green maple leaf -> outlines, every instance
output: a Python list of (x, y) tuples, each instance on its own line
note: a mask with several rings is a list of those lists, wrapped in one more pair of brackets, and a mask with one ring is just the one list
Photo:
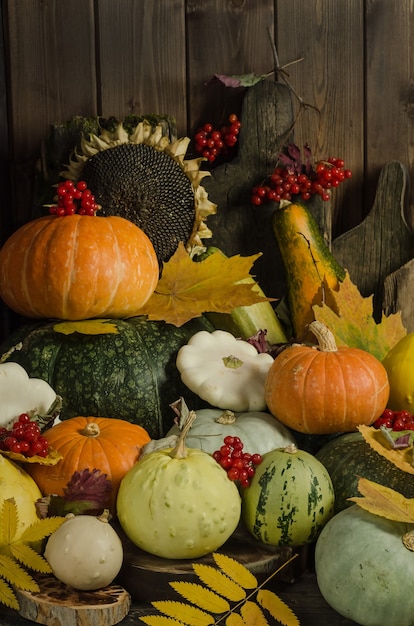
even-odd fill
[(61, 517), (54, 517), (42, 519), (29, 526), (16, 540), (16, 533), (18, 525), (18, 511), (15, 500), (11, 498), (3, 501), (0, 511), (0, 603), (18, 611), (19, 604), (13, 588), (17, 588), (33, 592), (39, 591), (38, 584), (26, 569), (48, 574), (52, 571), (47, 561), (35, 548), (37, 543), (51, 534), (64, 522), (65, 518)]
[(346, 346), (360, 348), (374, 355), (381, 362), (389, 351), (407, 332), (403, 325), (400, 312), (388, 316), (382, 315), (380, 322), (376, 323), (373, 317), (373, 296), (363, 297), (356, 286), (352, 282), (347, 272), (345, 279), (341, 282), (337, 291), (333, 290), (324, 282), (325, 302), (329, 302), (330, 306), (326, 304), (313, 306), (315, 319), (326, 325), (334, 335), (338, 346)]

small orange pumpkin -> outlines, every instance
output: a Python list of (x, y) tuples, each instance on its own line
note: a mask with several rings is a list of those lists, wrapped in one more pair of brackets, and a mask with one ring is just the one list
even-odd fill
[(79, 320), (99, 317), (122, 318), (133, 316), (152, 295), (158, 280), (159, 266), (153, 246), (146, 234), (137, 226), (128, 220), (119, 216), (99, 217), (75, 214), (70, 216), (59, 217), (51, 215), (33, 220), (24, 225), (11, 235), (0, 251), (0, 296), (12, 310), (28, 318), (55, 318), (69, 320)]
[(52, 466), (37, 464), (27, 464), (27, 470), (37, 484), (43, 495), (62, 495), (67, 484), (74, 472), (86, 469), (92, 470), (97, 469), (104, 473), (112, 483), (112, 489), (110, 507), (113, 511), (119, 486), (123, 477), (139, 458), (142, 447), (151, 440), (147, 431), (140, 426), (120, 419), (100, 417), (89, 417), (77, 416), (61, 422), (50, 428), (43, 433), (51, 447), (62, 454), (62, 458), (56, 465)]
[(386, 370), (379, 360), (369, 353), (361, 349), (349, 347), (337, 347), (333, 335), (329, 329), (319, 322), (315, 321), (308, 326), (318, 339), (318, 346), (295, 344), (282, 351), (275, 359), (268, 373), (265, 383), (265, 397), (269, 410), (280, 422), (297, 431), (308, 434), (324, 434), (355, 431), (359, 424), (371, 425), (381, 414), (387, 405), (389, 394), (389, 384)]

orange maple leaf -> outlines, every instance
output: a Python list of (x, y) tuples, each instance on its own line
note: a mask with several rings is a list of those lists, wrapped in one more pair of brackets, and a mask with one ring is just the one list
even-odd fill
[(217, 251), (199, 262), (193, 261), (186, 251), (184, 245), (180, 244), (173, 256), (164, 265), (161, 277), (153, 294), (146, 304), (139, 310), (138, 314), (147, 315), (150, 320), (163, 321), (177, 326), (181, 326), (188, 321), (207, 312), (231, 313), (236, 307), (247, 306), (260, 302), (271, 301), (254, 290), (255, 282), (243, 283), (250, 276), (249, 272), (254, 262), (260, 257), (261, 253), (246, 257), (238, 255), (227, 257)]
[(373, 317), (373, 296), (363, 297), (347, 273), (345, 278), (339, 285), (338, 290), (332, 290), (324, 281), (325, 299), (325, 304), (313, 306), (315, 319), (325, 324), (334, 333), (337, 346), (357, 347), (373, 354), (380, 362), (389, 351), (407, 332), (402, 323), (401, 313), (392, 314), (388, 316), (382, 315), (381, 321), (377, 324)]

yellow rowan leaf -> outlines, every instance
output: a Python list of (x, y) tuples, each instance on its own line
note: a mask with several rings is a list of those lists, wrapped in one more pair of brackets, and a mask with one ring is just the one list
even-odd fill
[(214, 619), (211, 614), (209, 614), (196, 607), (189, 604), (167, 600), (165, 601), (156, 601), (152, 602), (152, 606), (168, 617), (178, 619), (185, 624), (189, 626), (207, 626), (214, 623)]
[(14, 587), (37, 593), (39, 588), (36, 582), (24, 567), (44, 573), (51, 571), (48, 562), (33, 548), (34, 544), (29, 546), (25, 543), (38, 541), (48, 536), (63, 522), (65, 518), (51, 518), (41, 519), (29, 526), (19, 538), (15, 539), (18, 522), (18, 512), (15, 500), (12, 498), (4, 501), (0, 511), (0, 603), (19, 608), (17, 597), (9, 596), (7, 582)]
[(63, 455), (49, 446), (48, 454), (45, 458), (38, 455), (33, 455), (32, 457), (28, 457), (20, 453), (16, 453), (9, 451), (0, 451), (0, 454), (11, 459), (11, 460), (23, 463), (35, 463), (43, 465), (52, 466), (57, 464), (63, 457)]
[(45, 574), (53, 572), (49, 564), (45, 559), (29, 546), (28, 546), (20, 542), (9, 545), (10, 553), (16, 560), (24, 564), (31, 569), (37, 572)]
[(172, 588), (183, 597), (199, 608), (207, 610), (215, 614), (219, 614), (224, 613), (230, 610), (230, 605), (228, 601), (214, 592), (199, 584), (183, 581), (174, 581), (169, 583)]
[(349, 498), (349, 500), (356, 503), (362, 508), (374, 514), (393, 521), (414, 524), (414, 498), (407, 498), (398, 492), (392, 489), (364, 478), (360, 478), (358, 482), (358, 489), (362, 496)]
[(236, 613), (231, 613), (226, 619), (226, 626), (247, 626), (240, 614)]
[(241, 282), (250, 276), (249, 272), (254, 262), (260, 257), (261, 253), (247, 257), (236, 255), (231, 257), (215, 252), (198, 262), (192, 260), (181, 243), (172, 257), (164, 264), (161, 277), (154, 292), (146, 304), (141, 308), (137, 314), (147, 315), (150, 320), (164, 321), (178, 327), (192, 319), (198, 317), (207, 312), (226, 313), (231, 313), (235, 308), (272, 300), (261, 295), (254, 287), (255, 283), (247, 282)]
[(32, 592), (39, 592), (40, 590), (37, 583), (28, 572), (27, 572), (12, 558), (4, 554), (0, 554), (0, 581), (3, 579), (10, 583), (15, 587)]
[(0, 578), (0, 603), (14, 610), (18, 611), (20, 607), (17, 598), (12, 589), (5, 581)]
[(258, 582), (255, 576), (242, 564), (229, 556), (219, 553), (213, 553), (212, 555), (215, 562), (225, 574), (245, 589), (253, 589), (258, 586)]
[(211, 589), (231, 601), (237, 602), (243, 600), (246, 596), (246, 592), (242, 587), (227, 576), (213, 567), (204, 564), (194, 563), (193, 565), (193, 569), (198, 578), (203, 582)]
[(57, 530), (62, 525), (66, 518), (58, 516), (53, 516), (40, 519), (26, 528), (21, 536), (20, 541), (25, 542), (37, 542), (47, 537)]
[(246, 601), (242, 606), (240, 610), (241, 615), (246, 625), (251, 626), (269, 626), (268, 622), (264, 614), (259, 605), (251, 601)]
[(260, 605), (271, 614), (272, 617), (285, 626), (299, 626), (300, 624), (299, 620), (290, 608), (274, 593), (265, 589), (259, 589), (257, 596), (257, 600)]
[(356, 286), (351, 280), (347, 272), (345, 279), (339, 284), (339, 288), (334, 290), (324, 281), (323, 286), (325, 295), (325, 304), (312, 306), (315, 319), (323, 323), (333, 332), (338, 346), (346, 346), (360, 348), (372, 354), (381, 361), (389, 351), (407, 332), (403, 325), (400, 312), (387, 316), (383, 315), (380, 322), (376, 323), (373, 317), (373, 296), (363, 297)]
[(143, 622), (151, 626), (183, 626), (183, 622), (172, 618), (160, 615), (149, 615), (138, 618)]
[(357, 427), (368, 445), (379, 454), (403, 471), (409, 474), (414, 474), (413, 457), (413, 445), (406, 448), (396, 449), (391, 448), (390, 444), (386, 441), (380, 430), (372, 427), (361, 425)]
[(53, 331), (68, 335), (76, 332), (82, 334), (88, 335), (109, 334), (117, 334), (118, 330), (116, 325), (111, 319), (95, 319), (91, 320), (69, 321), (59, 322), (53, 325)]
[(0, 514), (0, 546), (3, 544), (11, 544), (16, 534), (18, 523), (18, 513), (14, 498), (10, 498), (3, 501)]

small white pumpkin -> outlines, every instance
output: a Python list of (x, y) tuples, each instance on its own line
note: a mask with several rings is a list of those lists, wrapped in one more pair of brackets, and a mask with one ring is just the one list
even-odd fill
[[(242, 412), (236, 413), (229, 410), (223, 410), (211, 408), (196, 411), (196, 418), (186, 438), (186, 445), (190, 448), (198, 448), (208, 453), (212, 454), (221, 447), (225, 436), (236, 436), (240, 438), (244, 445), (243, 451), (252, 454), (258, 453), (262, 455), (274, 449), (283, 448), (291, 444), (296, 444), (295, 439), (289, 429), (268, 413), (259, 411)], [(179, 435), (180, 431), (178, 426), (174, 426), (167, 432), (167, 437), (173, 435)]]
[(123, 560), (123, 547), (119, 536), (109, 523), (109, 513), (106, 509), (103, 514), (97, 517), (86, 515), (68, 515), (64, 523), (49, 538), (46, 545), (44, 555), (57, 579), (69, 586), (79, 590), (95, 590), (100, 589), (108, 585), (115, 579), (121, 568)]

